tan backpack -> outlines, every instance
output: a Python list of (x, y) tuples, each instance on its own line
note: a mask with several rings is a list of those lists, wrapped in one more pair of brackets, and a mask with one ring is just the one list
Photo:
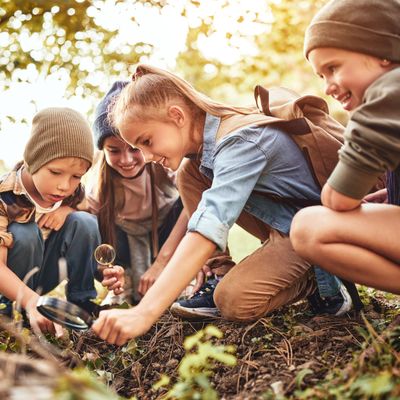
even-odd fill
[[(338, 152), (344, 141), (343, 137), (344, 127), (330, 116), (327, 104), (322, 98), (315, 96), (306, 96), (300, 97), (297, 93), (285, 88), (273, 88), (269, 90), (259, 85), (255, 88), (254, 94), (257, 106), (254, 114), (245, 115), (241, 114), (236, 114), (223, 117), (216, 137), (217, 141), (224, 136), (243, 127), (253, 125), (259, 126), (266, 125), (277, 127), (291, 136), (291, 137), (301, 150), (307, 161), (313, 174), (316, 184), (322, 188), (338, 162)], [(353, 301), (353, 306), (356, 311), (362, 310), (363, 306), (354, 283), (348, 282), (342, 279)], [(318, 203), (280, 197), (275, 195), (258, 192), (260, 194), (275, 200), (285, 202), (295, 206), (308, 206)]]
[(267, 89), (258, 85), (254, 93), (258, 109), (254, 108), (256, 113), (247, 115), (237, 114), (223, 117), (217, 135), (217, 140), (230, 133), (243, 127), (253, 125), (270, 125), (278, 128), (289, 134), (301, 150), (308, 163), (318, 186), (322, 188), (336, 165), (338, 161), (338, 151), (343, 143), (343, 137), (344, 127), (330, 116), (327, 104), (322, 98), (315, 96), (300, 96), (291, 90), (284, 88), (275, 88)]

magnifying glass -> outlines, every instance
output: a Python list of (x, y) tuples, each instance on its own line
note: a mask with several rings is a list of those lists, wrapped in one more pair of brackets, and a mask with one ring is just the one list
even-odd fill
[(95, 249), (94, 254), (95, 259), (97, 262), (101, 271), (106, 268), (110, 268), (116, 257), (116, 252), (112, 245), (106, 244), (101, 244)]
[[(89, 329), (95, 320), (95, 317), (80, 307), (67, 301), (52, 297), (46, 296), (40, 296), (36, 307), (39, 312), (48, 319), (69, 329), (81, 331)], [(94, 256), (101, 270), (108, 267), (112, 267), (112, 264), (115, 259), (116, 255), (115, 249), (111, 245), (105, 244), (101, 244), (95, 249)]]
[(95, 319), (86, 311), (80, 307), (70, 302), (52, 297), (40, 296), (36, 307), (39, 312), (48, 319), (67, 328), (74, 330), (83, 331), (89, 329), (92, 325)]

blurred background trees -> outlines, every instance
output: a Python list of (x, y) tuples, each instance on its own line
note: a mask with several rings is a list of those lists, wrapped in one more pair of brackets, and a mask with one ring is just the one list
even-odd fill
[[(66, 101), (79, 100), (79, 108), (91, 118), (94, 106), (115, 79), (128, 79), (138, 62), (152, 63), (171, 70), (192, 82), (196, 88), (217, 99), (236, 104), (245, 104), (253, 101), (252, 90), (255, 84), (287, 86), (301, 93), (322, 93), (322, 84), (313, 74), (302, 53), (304, 31), (312, 16), (328, 0), (124, 0), (67, 0), (56, 2), (48, 0), (0, 0), (0, 103), (7, 102), (11, 97), (18, 103), (17, 110), (10, 105), (0, 112), (0, 140), (4, 141), (2, 131), (11, 131), (17, 122), (19, 129), (28, 124), (38, 108), (51, 105), (51, 96), (43, 97), (45, 90), (56, 91)], [(17, 96), (26, 101), (29, 96), (29, 103), (23, 107)], [(48, 82), (54, 83), (49, 90)], [(37, 89), (38, 82), (44, 84)], [(24, 88), (15, 92), (17, 87)], [(21, 113), (21, 107), (27, 110)]]

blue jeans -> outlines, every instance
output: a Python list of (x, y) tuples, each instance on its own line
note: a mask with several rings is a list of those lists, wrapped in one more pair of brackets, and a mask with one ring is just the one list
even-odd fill
[(341, 281), (337, 277), (322, 269), (317, 266), (314, 266), (314, 270), (318, 289), (319, 293), (322, 298), (332, 297), (338, 294)]
[(93, 256), (94, 249), (100, 244), (100, 236), (96, 217), (86, 212), (79, 211), (69, 214), (60, 231), (53, 231), (45, 242), (42, 237), (41, 231), (36, 223), (11, 223), (7, 229), (13, 234), (14, 246), (8, 250), (7, 266), (22, 280), (36, 265), (40, 269), (28, 280), (27, 284), (31, 289), (39, 291), (44, 294), (55, 288), (59, 283), (59, 275), (58, 262), (59, 258), (64, 257), (67, 264), (68, 282), (66, 288), (66, 294), (67, 300), (75, 303), (95, 298), (97, 294), (94, 285), (94, 274), (97, 268), (97, 264)]

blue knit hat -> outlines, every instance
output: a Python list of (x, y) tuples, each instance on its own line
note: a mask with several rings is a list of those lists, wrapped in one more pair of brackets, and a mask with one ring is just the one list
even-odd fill
[(115, 81), (111, 88), (98, 105), (96, 109), (95, 116), (95, 120), (93, 125), (93, 129), (94, 137), (95, 144), (99, 150), (102, 150), (105, 139), (110, 136), (114, 136), (119, 133), (112, 127), (110, 125), (108, 118), (109, 107), (112, 103), (114, 98), (119, 95), (122, 90), (130, 81)]

